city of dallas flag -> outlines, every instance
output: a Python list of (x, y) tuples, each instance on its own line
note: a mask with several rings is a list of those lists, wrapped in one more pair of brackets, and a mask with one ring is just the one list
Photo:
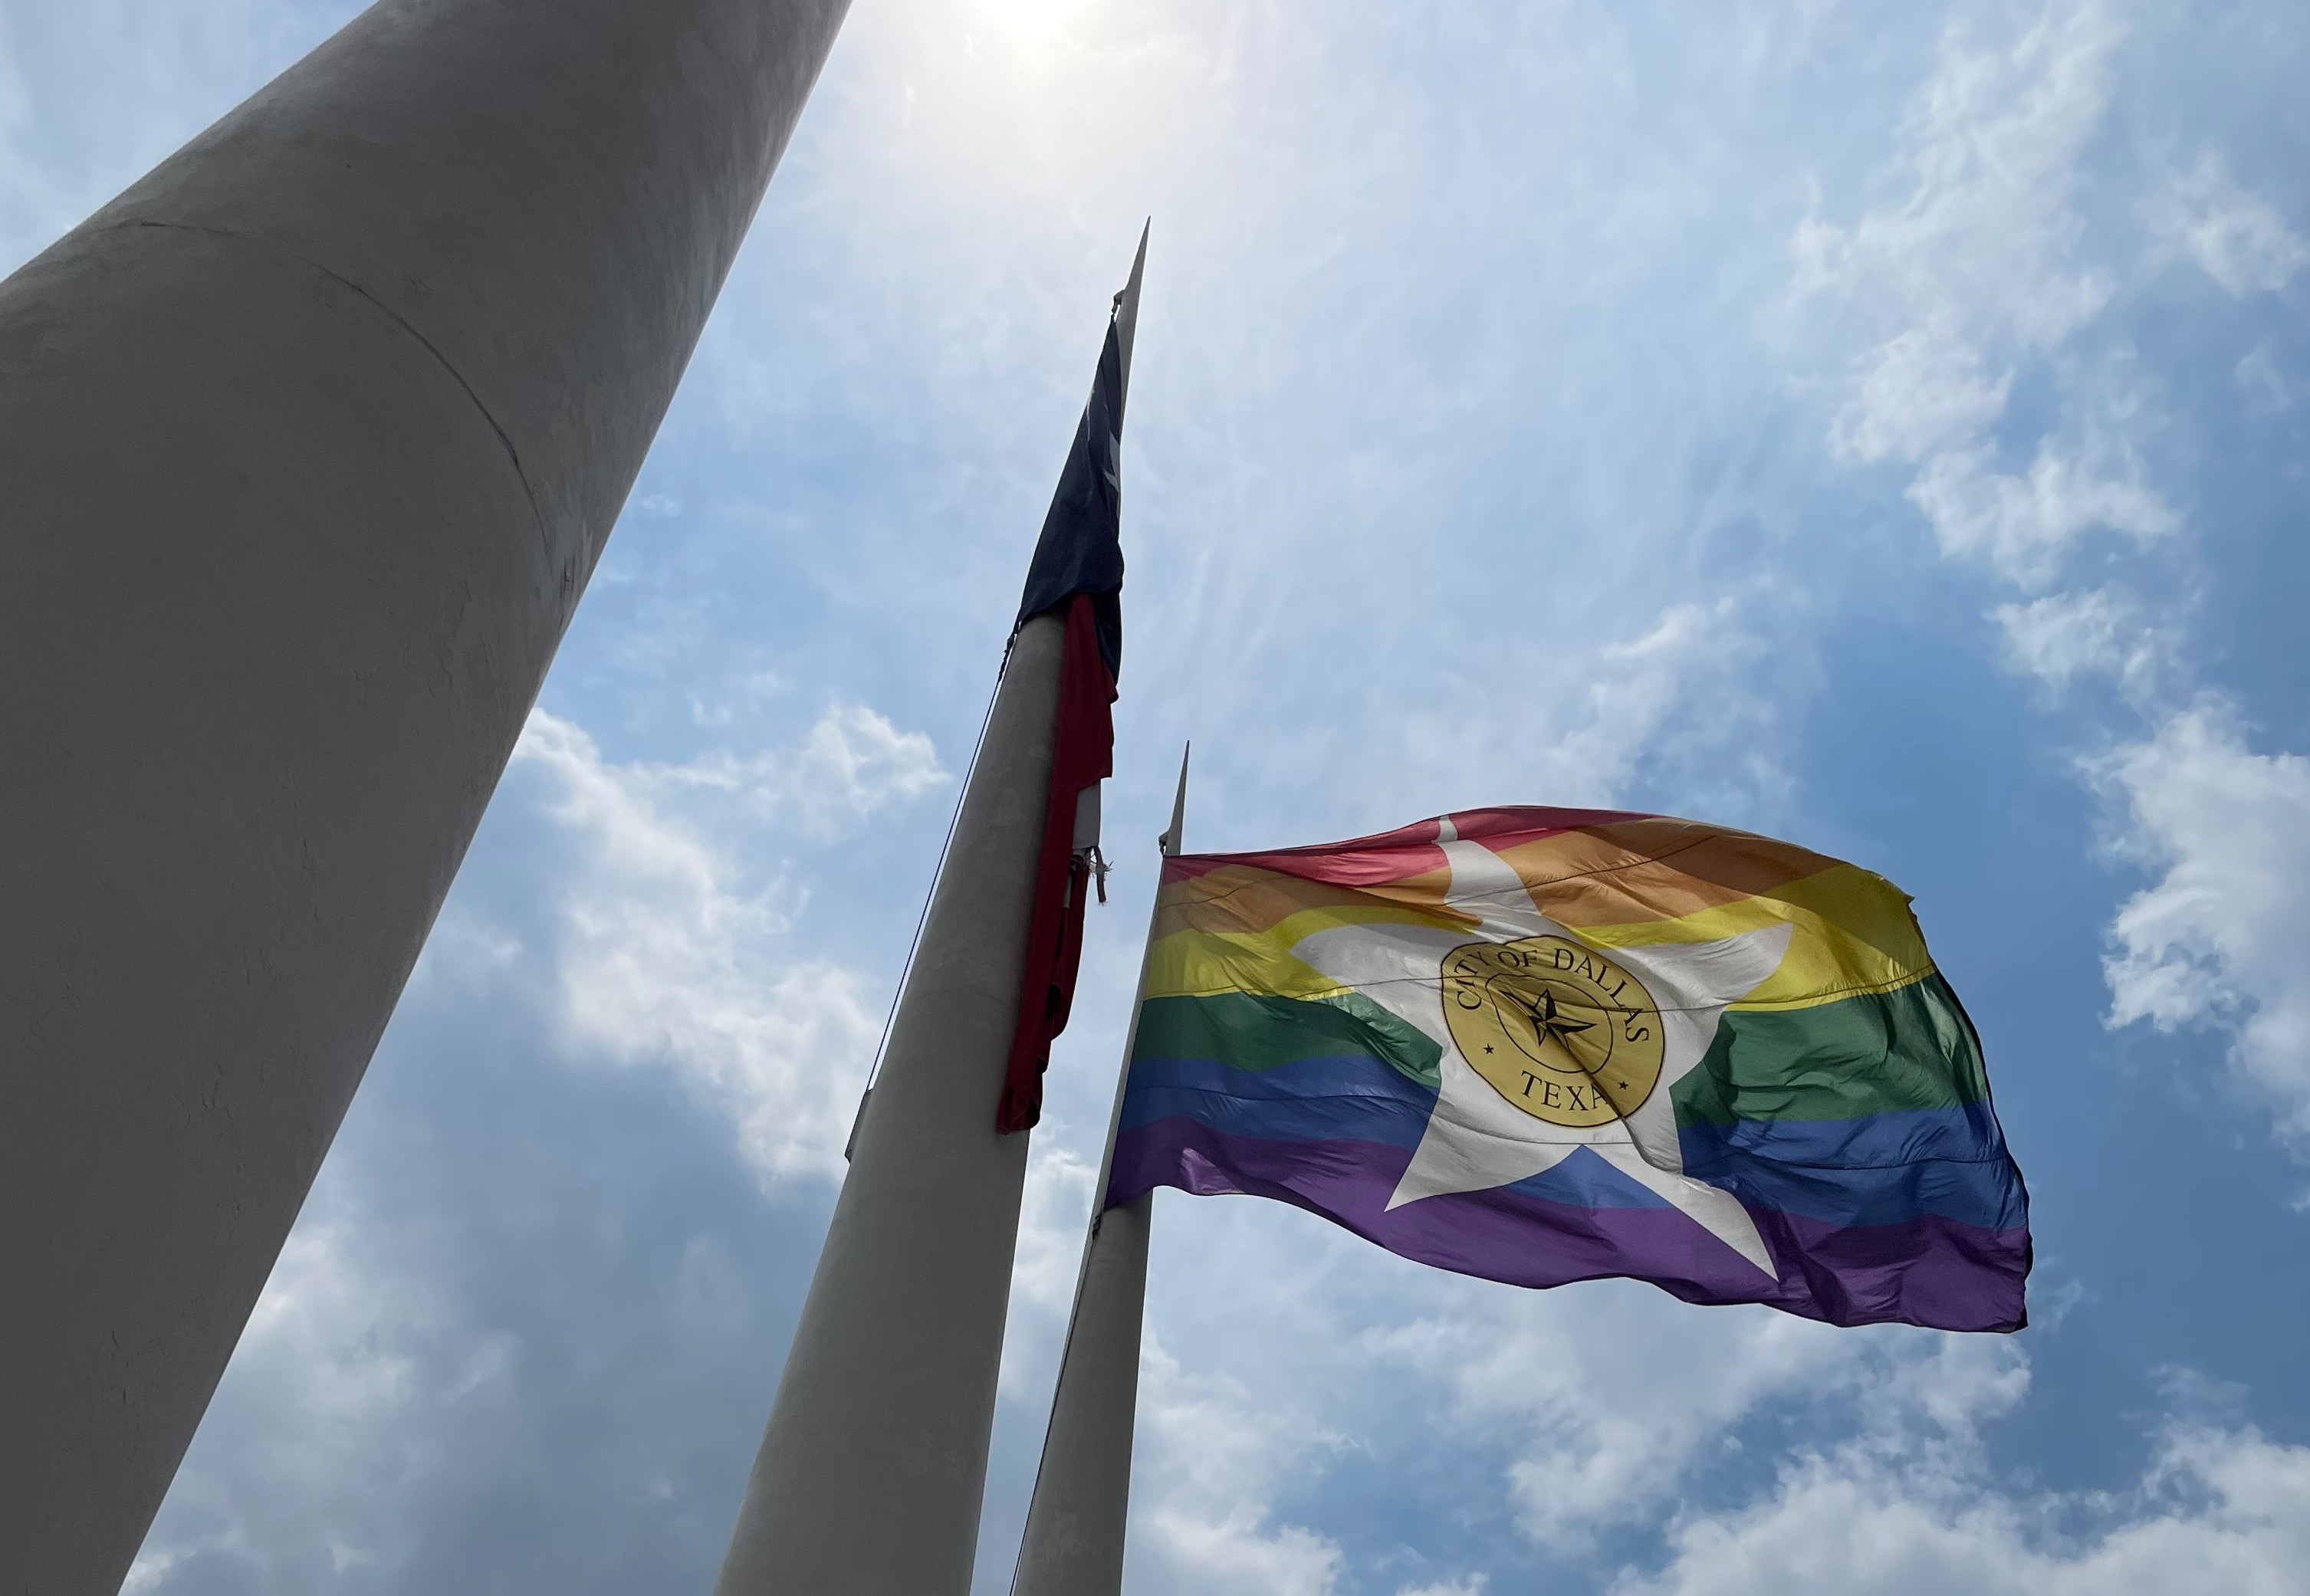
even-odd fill
[(1961, 1331), (2019, 1329), (2030, 1257), (2025, 1188), (1993, 1114), (1976, 1033), (1930, 958), (1903, 892), (1875, 873), (1761, 837), (1675, 819), (1629, 813), (1515, 807), (1465, 812), (1337, 846), (1167, 860), (1107, 1199), (1120, 1204), (1156, 1186), (1272, 1196), (1316, 1211), (1409, 1259), (1532, 1288), (1607, 1276), (1640, 1278), (1696, 1304), (1758, 1302), (1839, 1325), (1892, 1321)]

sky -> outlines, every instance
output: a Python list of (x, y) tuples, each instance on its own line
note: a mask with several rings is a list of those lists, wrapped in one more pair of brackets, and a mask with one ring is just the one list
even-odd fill
[[(2297, 598), (2310, 582), (2310, 11), (2226, 0), (1396, 4), (1371, 0), (857, 0), (398, 1011), (128, 1583), (142, 1596), (706, 1591), (718, 1564), (842, 1171), (840, 1152), (993, 681), (1026, 563), (1142, 219), (1153, 224), (1124, 454), (1126, 655), (1106, 830), (1116, 867), (1033, 1144), (979, 1554), (979, 1592), (1005, 1589), (1042, 1431), (1180, 747), (1193, 739), (1192, 849), (1320, 843), (1480, 804), (1611, 804), (1746, 826), (1867, 865), (1900, 882), (1984, 1036), (2001, 1117), (2034, 1194), (2033, 1326), (2012, 1338), (1827, 1326), (1606, 1281), (1536, 1294), (1421, 1269), (1280, 1204), (1158, 1197), (1126, 1587), (1135, 1596), (1420, 1596), (2310, 1592), (2310, 667)], [(352, 14), (335, 0), (0, 0), (0, 261), (19, 264)]]

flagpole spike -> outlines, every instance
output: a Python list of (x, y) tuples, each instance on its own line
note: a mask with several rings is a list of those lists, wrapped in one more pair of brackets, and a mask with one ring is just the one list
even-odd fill
[(1168, 857), (1178, 854), (1183, 845), (1184, 814), (1192, 745), (1190, 742), (1183, 745), (1183, 752), (1169, 827), (1159, 838), (1159, 846), (1163, 855)]
[(1126, 283), (1115, 296), (1113, 316), (1116, 335), (1123, 396), (1126, 401), (1142, 281), (1151, 226), (1151, 217), (1142, 225), (1142, 231)]

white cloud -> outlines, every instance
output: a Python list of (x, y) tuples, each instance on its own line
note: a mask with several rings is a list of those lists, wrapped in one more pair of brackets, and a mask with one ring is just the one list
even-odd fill
[(2310, 1548), (2310, 1449), (2274, 1444), (2252, 1427), (2225, 1427), (2190, 1414), (2205, 1406), (2203, 1383), (2185, 1371), (2169, 1371), (2167, 1395), (2177, 1411), (2159, 1434), (2151, 1466), (2131, 1490), (2016, 1495), (1995, 1482), (1976, 1432), (1981, 1424), (2013, 1410), (2027, 1391), (2028, 1358), (2010, 1339), (1947, 1336), (1932, 1356), (1881, 1376), (1866, 1389), (1857, 1431), (1843, 1443), (1793, 1458), (1763, 1498), (1729, 1510), (1685, 1512), (1671, 1526), (1665, 1565), (1648, 1574), (1628, 1571), (1612, 1586), (1614, 1596), (1831, 1596), (1863, 1590), (1895, 1596), (1940, 1596), (1957, 1590), (1989, 1596), (2160, 1596), (2182, 1591), (2302, 1592)]
[(236, 1349), (221, 1406), (232, 1445), (199, 1447), (172, 1489), (165, 1519), (130, 1571), (124, 1591), (159, 1590), (205, 1559), (248, 1566), (301, 1560), (308, 1573), (363, 1573), (387, 1580), (413, 1549), (408, 1523), (377, 1508), (445, 1467), (445, 1433), (490, 1422), (507, 1400), (504, 1376), (516, 1351), (510, 1336), (470, 1324), (439, 1279), (396, 1253), (391, 1230), (361, 1213), (339, 1182), (324, 1182), (284, 1248)]
[(2282, 288), (2310, 256), (2310, 249), (2271, 202), (2241, 187), (2218, 156), (2208, 153), (2189, 171), (2176, 174), (2142, 204), (2144, 222), (2165, 245), (2184, 254), (2234, 298)]
[[(534, 1456), (569, 1439), (521, 1408), (562, 1357), (624, 1367), (612, 1407), (659, 1379), (631, 1349), (647, 1341), (668, 1356), (759, 1357), (763, 1270), (807, 1271), (807, 1249), (737, 1262), (726, 1236), (696, 1223), (643, 1241), (616, 1234), (543, 1265), (513, 1252), (541, 1235), (535, 1191), (507, 1189), (443, 1156), (436, 1101), (401, 1102), (333, 1155), (256, 1308), (225, 1383), (128, 1588), (151, 1592), (253, 1588), (251, 1581), (354, 1592), (404, 1588), (431, 1553), (439, 1499), (505, 1488)], [(786, 941), (800, 898), (779, 875), (753, 889), (734, 856), (686, 823), (676, 803), (724, 790), (715, 772), (739, 763), (719, 755), (691, 768), (613, 763), (578, 725), (540, 710), (524, 731), (491, 826), (542, 848), (534, 875), (467, 872), (428, 945), (408, 1023), (465, 1025), (525, 994), (549, 1046), (522, 1080), (476, 1081), (462, 1108), (498, 1118), (481, 1141), (517, 1149), (535, 1115), (568, 1115), (604, 1078), (582, 1066), (600, 1061), (661, 1067), (729, 1125), (721, 1146), (649, 1155), (747, 1167), (766, 1184), (834, 1174), (879, 1021), (855, 972), (792, 956)], [(748, 762), (776, 812), (807, 828), (907, 797), (938, 769), (928, 745), (866, 711), (837, 707), (783, 757)], [(647, 1467), (679, 1474), (701, 1423), (693, 1410), (673, 1408), (648, 1439), (554, 1462), (618, 1498)], [(560, 1322), (569, 1305), (501, 1282), (527, 1270), (561, 1290), (560, 1269), (656, 1277), (647, 1304), (592, 1302), (582, 1331)], [(599, 1197), (604, 1209), (578, 1228), (618, 1234), (641, 1205), (597, 1192), (600, 1141), (548, 1154), (549, 1209)], [(411, 1063), (397, 1030), (357, 1112), (397, 1092), (459, 1089)], [(1089, 1184), (1060, 1155), (1038, 1184), (1064, 1198)], [(455, 1199), (406, 1181), (405, 1165), (471, 1182)], [(690, 1371), (663, 1380), (664, 1392), (690, 1402), (703, 1376)], [(662, 1167), (635, 1176), (656, 1193), (678, 1183)], [(1051, 1263), (1029, 1253), (1029, 1274), (1047, 1294)], [(581, 1143), (599, 1131), (582, 1113), (568, 1123)]]
[(2024, 588), (2043, 588), (2081, 534), (2102, 528), (2140, 540), (2173, 533), (2180, 520), (2146, 481), (2129, 431), (2153, 418), (2123, 377), (2106, 368), (2086, 373), (2084, 403), (2072, 396), (2064, 423), (2039, 438), (2025, 472), (2002, 471), (1993, 430), (2005, 419), (2013, 381), (2025, 362), (2051, 354), (2085, 327), (2112, 299), (2115, 274), (2082, 257), (2083, 221), (2076, 204), (2083, 157), (2104, 117), (2111, 91), (2110, 57), (2124, 31), (2112, 8), (2095, 0), (2053, 0), (2010, 48), (1977, 48), (1961, 28), (1945, 34), (1939, 67), (1913, 103), (1891, 177), (1907, 190), (1900, 201), (1869, 211), (1849, 228), (1809, 219), (1794, 238), (1798, 288), (1816, 303), (1842, 303), (1862, 328), (1866, 348), (1852, 363), (1848, 397), (1829, 429), (1832, 449), (1848, 459), (1906, 461), (1918, 466), (1908, 494), (1950, 558), (1978, 559)]
[[(1710, 729), (1710, 752), (1723, 747), (1769, 748), (1767, 739), (1754, 735), (1767, 711), (1745, 668), (1765, 653), (1745, 627), (1735, 597), (1728, 595), (1711, 603), (1679, 603), (1663, 607), (1637, 635), (1603, 643), (1592, 658), (1572, 660), (1570, 675), (1586, 682), (1585, 693), (1565, 698), (1566, 714), (1539, 742), (1550, 765), (1535, 787), (1609, 802), (1627, 783), (1639, 759), (1662, 742), (1672, 719), (1683, 711)], [(1472, 731), (1491, 735), (1492, 727), (1479, 722)], [(1744, 776), (1765, 776), (1762, 770), (1743, 770)]]
[(2281, 1132), (2298, 1144), (2310, 1137), (2310, 972), (2299, 952), (2310, 941), (2310, 903), (2300, 889), (2310, 877), (2310, 760), (2295, 754), (2260, 754), (2248, 748), (2235, 716), (2210, 701), (2171, 716), (2151, 739), (2119, 750), (2100, 771), (2128, 808), (2129, 844), (2162, 876), (2123, 905), (2112, 925), (2113, 953), (2105, 960), (2115, 1026), (2146, 1020), (2164, 1030), (2210, 1020), (2236, 1028), (2233, 1061), (2281, 1109)]
[(1974, 438), (2002, 415), (2014, 374), (2009, 370), (1988, 378), (1981, 351), (1949, 331), (1919, 326), (1897, 334), (1858, 361), (1856, 395), (1832, 423), (1831, 443), (1839, 454), (1866, 462), (1889, 457), (1915, 462), (1945, 440)]
[(859, 975), (821, 960), (791, 960), (777, 941), (788, 924), (783, 881), (747, 892), (732, 863), (659, 805), (664, 795), (700, 787), (742, 791), (768, 811), (787, 807), (820, 833), (944, 778), (926, 739), (897, 732), (871, 710), (836, 708), (816, 724), (797, 756), (742, 760), (722, 755), (686, 767), (611, 765), (580, 727), (538, 710), (516, 750), (515, 762), (547, 773), (556, 785), (546, 812), (578, 843), (560, 889), (554, 953), (562, 1019), (575, 1041), (628, 1062), (659, 1061), (676, 1070), (732, 1121), (749, 1156), (767, 1176), (835, 1174), (880, 1023)]
[[(2117, 1496), (2011, 1496), (1990, 1488), (1973, 1465), (1921, 1464), (1919, 1459), (1855, 1444), (1817, 1455), (1785, 1470), (1771, 1498), (1742, 1512), (1688, 1516), (1672, 1531), (1672, 1560), (1655, 1577), (1623, 1579), (1615, 1596), (1824, 1596), (1864, 1591), (1892, 1596), (1940, 1596), (1958, 1590), (1981, 1596), (2165, 1596), (2193, 1591), (2300, 1592), (2310, 1588), (2310, 1449), (2277, 1444), (2255, 1431), (2179, 1427), (2166, 1433), (2149, 1472), (2134, 1490)], [(2083, 1518), (2094, 1530), (2064, 1533), (2062, 1522)]]
[(1017, 1237), (999, 1387), (1003, 1397), (1040, 1407), (1049, 1401), (1077, 1283), (1098, 1166), (1071, 1149), (1062, 1138), (1064, 1129), (1047, 1121), (1031, 1145)]
[(1706, 1327), (1645, 1287), (1585, 1287), (1578, 1295), (1455, 1291), (1449, 1316), (1426, 1317), (1368, 1338), (1375, 1352), (1412, 1366), (1450, 1391), (1456, 1419), (1513, 1443), (1507, 1482), (1522, 1525), (1535, 1540), (1560, 1546), (1585, 1544), (1589, 1531), (1651, 1516), (1704, 1446), (1767, 1396), (1792, 1390), (1817, 1391), (1856, 1381), (1868, 1340), (1768, 1311), (1727, 1310), (1709, 1315)]
[(1945, 450), (1928, 459), (1907, 494), (1933, 526), (1944, 552), (1955, 556), (1981, 554), (2001, 573), (2026, 588), (2040, 585), (2051, 577), (2066, 546), (2089, 529), (2106, 528), (2142, 541), (2170, 534), (2181, 525), (2172, 509), (2144, 482), (2132, 447), (2119, 440), (2094, 437), (2082, 445), (2048, 437), (2025, 476), (2004, 475), (1990, 468), (1993, 452), (1985, 447)]
[[(1500, 792), (1545, 794), (1545, 802), (1614, 803), (1646, 759), (1676, 758), (1686, 802), (1720, 815), (1738, 813), (1787, 790), (1774, 728), (1773, 688), (1759, 681), (1769, 662), (1786, 673), (1802, 668), (1802, 659), (1773, 653), (1743, 613), (1753, 589), (1703, 602), (1631, 604), (1634, 624), (1609, 613), (1580, 617), (1597, 635), (1576, 646), (1551, 637), (1557, 646), (1518, 664), (1518, 692), (1502, 693), (1498, 665), (1486, 655), (1443, 666), (1434, 690), (1401, 711), (1409, 755), (1366, 778), (1365, 788), (1392, 794), (1387, 820), (1490, 801)], [(1323, 758), (1336, 765), (1356, 756), (1343, 751)], [(1484, 787), (1471, 786), (1471, 771), (1485, 772)], [(1785, 606), (1799, 598), (1784, 590), (1776, 595)], [(1347, 727), (1349, 736), (1368, 737), (1361, 727)]]
[(2114, 678), (2133, 697), (2143, 695), (2153, 681), (2161, 660), (2164, 638), (2144, 627), (2133, 601), (2108, 588), (2052, 594), (2024, 603), (2008, 603), (1993, 612), (2002, 631), (2010, 664), (2059, 692), (2083, 677), (2103, 675)]
[(2109, 275), (2078, 260), (2081, 223), (2072, 206), (2080, 153), (2100, 120), (2110, 91), (2109, 56), (2123, 30), (2108, 8), (2092, 0), (2054, 1), (2010, 48), (1976, 48), (1961, 28), (1945, 33), (1938, 70), (1913, 102), (1904, 124), (1904, 150), (1892, 175), (1908, 187), (1900, 202), (1871, 211), (1849, 229), (1811, 218), (1793, 239), (1800, 291), (1845, 304), (1875, 334), (1871, 347), (1855, 361), (1854, 392), (1835, 423), (1833, 440), (1840, 451), (1866, 459), (1919, 459), (1939, 447), (1965, 444), (2002, 413), (2014, 355), (2053, 348), (2098, 312), (2113, 291)]
[[(2101, 531), (2140, 547), (2179, 534), (2184, 519), (2149, 481), (2140, 444), (2159, 416), (2125, 346), (2095, 361), (2066, 347), (2109, 300), (2115, 276), (2082, 258), (2081, 161), (2107, 106), (2119, 19), (2099, 0), (2049, 0), (2038, 22), (2008, 51), (1977, 49), (1956, 31), (1911, 114), (1899, 173), (1907, 195), (1845, 228), (1811, 221), (1795, 239), (1801, 287), (1848, 306), (1871, 331), (1829, 440), (1847, 458), (1915, 462), (1909, 495), (1950, 558), (1978, 560), (2036, 598), (1996, 609), (2009, 664), (2057, 693), (2087, 674), (2106, 675), (2159, 728), (2099, 768), (2127, 804), (2135, 833), (2128, 844), (2164, 876), (2125, 905), (2111, 930), (2111, 1023), (2233, 1025), (2236, 1066), (2279, 1103), (2289, 1139), (2310, 1137), (2310, 987), (2290, 956), (2310, 928), (2288, 886), (2310, 873), (2310, 762), (2250, 752), (2231, 720), (2207, 706), (2171, 707), (2178, 628), (2143, 612), (2152, 599), (2168, 618), (2188, 603), (2189, 583), (2046, 593), (2081, 540)], [(2234, 296), (2283, 287), (2310, 253), (2271, 203), (2242, 187), (2211, 153), (2167, 178), (2136, 207), (2159, 250), (2187, 256)], [(2010, 385), (2031, 360), (2051, 367), (2060, 418), (2036, 438), (2025, 471), (2002, 466)], [(2288, 401), (2267, 344), (2238, 361), (2235, 379), (2250, 409), (2271, 413)]]
[(1312, 1454), (1338, 1446), (1339, 1439), (1268, 1391), (1255, 1395), (1231, 1376), (1189, 1374), (1151, 1332), (1143, 1353), (1131, 1549), (1133, 1564), (1149, 1570), (1155, 1588), (1217, 1596), (1330, 1596), (1345, 1568), (1338, 1544), (1301, 1526), (1275, 1523), (1267, 1505), (1286, 1469)]
[(829, 707), (806, 733), (798, 751), (786, 755), (765, 751), (744, 757), (720, 750), (685, 764), (634, 766), (632, 782), (669, 791), (708, 789), (738, 794), (760, 820), (794, 820), (813, 838), (830, 841), (891, 803), (919, 797), (951, 779), (927, 735), (900, 731), (881, 715), (864, 706), (838, 703)]
[(927, 735), (900, 732), (874, 710), (856, 706), (836, 706), (824, 714), (808, 733), (787, 788), (787, 801), (800, 804), (816, 827), (823, 828), (830, 811), (869, 816), (892, 800), (917, 797), (949, 779)]
[(1507, 1479), (1521, 1528), (1536, 1542), (1561, 1551), (1582, 1549), (1599, 1528), (1654, 1519), (1696, 1462), (1731, 1444), (1733, 1427), (1761, 1409), (1822, 1399), (1880, 1431), (1925, 1421), (1922, 1444), (1969, 1445), (1977, 1421), (2010, 1410), (2027, 1391), (2028, 1360), (2010, 1340), (1896, 1331), (1856, 1334), (1761, 1309), (1692, 1311), (1634, 1284), (1584, 1287), (1578, 1296), (1470, 1292), (1452, 1314), (1370, 1337), (1374, 1345), (1444, 1383), (1454, 1393), (1450, 1421), (1512, 1443)]
[[(1504, 1505), (1532, 1544), (1567, 1559), (1592, 1554), (1602, 1530), (1657, 1522), (1700, 1466), (1738, 1449), (1737, 1429), (1759, 1413), (1816, 1411), (1831, 1435), (1915, 1433), (1915, 1447), (1977, 1451), (1975, 1426), (2019, 1404), (2028, 1385), (2028, 1362), (2018, 1341), (1903, 1330), (1842, 1331), (1759, 1309), (1694, 1309), (1635, 1282), (1602, 1282), (1536, 1294), (1411, 1268), (1352, 1238), (1261, 1202), (1159, 1201), (1153, 1330), (1142, 1369), (1142, 1436), (1133, 1522), (1134, 1590), (1185, 1592), (1255, 1585), (1327, 1592), (1347, 1554), (1332, 1540), (1278, 1516), (1279, 1493), (1320, 1496), (1322, 1475), (1338, 1458), (1368, 1453), (1417, 1473), (1434, 1457), (1497, 1468), (1498, 1494), (1471, 1505), (1487, 1518)], [(1289, 1325), (1288, 1336), (1245, 1338), (1244, 1324)], [(1462, 1556), (1456, 1588), (1482, 1589)]]
[(2291, 387), (2278, 367), (2271, 347), (2265, 342), (2240, 360), (2234, 370), (2234, 382), (2251, 413), (2271, 416), (2291, 406)]

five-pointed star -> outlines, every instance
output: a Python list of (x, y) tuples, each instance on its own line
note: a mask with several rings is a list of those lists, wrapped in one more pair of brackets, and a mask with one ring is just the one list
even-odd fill
[[(1473, 932), (1402, 924), (1337, 926), (1297, 943), (1295, 956), (1333, 979), (1358, 989), (1432, 1038), (1442, 1048), (1440, 1095), (1426, 1132), (1388, 1205), (1391, 1209), (1428, 1196), (1497, 1188), (1543, 1173), (1584, 1146), (1671, 1203), (1768, 1276), (1775, 1268), (1751, 1219), (1729, 1192), (1684, 1175), (1670, 1089), (1705, 1056), (1724, 1009), (1756, 988), (1780, 965), (1792, 932), (1785, 923), (1711, 942), (1615, 947), (1611, 957), (1634, 973), (1654, 996), (1663, 1021), (1664, 1057), (1659, 1080), (1642, 1105), (1627, 1117), (1587, 1129), (1556, 1125), (1528, 1115), (1491, 1087), (1459, 1053), (1442, 1011), (1442, 963), (1451, 952), (1472, 941), (1507, 942), (1545, 934), (1581, 940), (1540, 911), (1522, 879), (1503, 857), (1479, 844), (1460, 840), (1448, 818), (1440, 823), (1439, 838), (1450, 870), (1449, 905), (1480, 920)], [(1570, 1028), (1550, 1013), (1541, 1022)]]
[(1536, 1036), (1541, 1042), (1555, 1041), (1561, 1051), (1570, 1054), (1565, 1039), (1571, 1035), (1594, 1028), (1594, 1022), (1574, 1019), (1559, 1014), (1553, 992), (1543, 990), (1540, 1002), (1534, 1003), (1528, 999), (1520, 1000), (1532, 1011)]

